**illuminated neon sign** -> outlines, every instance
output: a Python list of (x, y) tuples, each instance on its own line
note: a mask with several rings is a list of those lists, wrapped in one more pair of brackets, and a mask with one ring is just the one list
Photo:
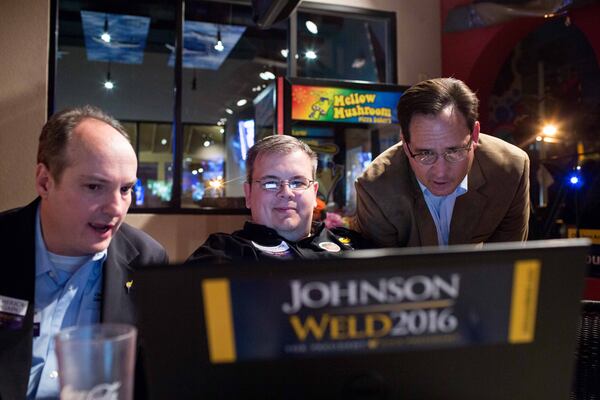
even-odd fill
[(402, 92), (390, 92), (328, 87), (297, 85), (292, 85), (292, 120), (317, 121), (326, 122), (362, 123), (377, 124), (389, 124), (398, 123), (397, 112), (397, 105)]

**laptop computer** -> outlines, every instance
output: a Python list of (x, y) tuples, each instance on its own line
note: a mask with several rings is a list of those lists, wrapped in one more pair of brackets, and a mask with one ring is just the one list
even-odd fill
[(326, 399), (568, 399), (572, 377), (577, 325), (589, 240), (582, 239), (484, 245), (481, 249), (471, 245), (437, 248), (384, 249), (347, 252), (341, 257), (318, 260), (235, 265), (162, 265), (134, 271), (131, 293), (137, 308), (139, 333), (148, 385), (149, 399), (221, 398)]

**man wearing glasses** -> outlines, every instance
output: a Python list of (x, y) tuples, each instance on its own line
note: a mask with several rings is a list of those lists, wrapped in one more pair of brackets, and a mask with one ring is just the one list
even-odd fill
[(367, 238), (382, 246), (390, 247), (421, 246), (510, 241), (522, 241), (527, 238), (529, 213), (529, 158), (524, 151), (500, 139), (480, 133), (477, 110), (478, 98), (462, 81), (451, 78), (439, 78), (422, 82), (408, 89), (400, 99), (398, 107), (402, 141), (378, 156), (356, 182), (358, 200), (356, 220), (357, 229)]
[(246, 163), (247, 180), (244, 186), (246, 205), (251, 211), (251, 221), (245, 223), (244, 228), (231, 234), (219, 233), (210, 235), (206, 242), (192, 254), (188, 261), (217, 262), (226, 262), (244, 260), (315, 258), (337, 254), (345, 250), (350, 250), (357, 245), (364, 246), (358, 234), (349, 230), (341, 228), (330, 230), (322, 223), (313, 224), (313, 211), (316, 205), (318, 184), (315, 180), (317, 164), (317, 155), (303, 142), (291, 136), (283, 135), (276, 135), (264, 138), (256, 143), (248, 152)]

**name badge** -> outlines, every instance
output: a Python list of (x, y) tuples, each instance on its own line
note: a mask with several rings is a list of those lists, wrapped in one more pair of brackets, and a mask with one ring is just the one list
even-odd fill
[(24, 318), (26, 314), (29, 301), (0, 295), (0, 329), (8, 329), (15, 330), (23, 328)]

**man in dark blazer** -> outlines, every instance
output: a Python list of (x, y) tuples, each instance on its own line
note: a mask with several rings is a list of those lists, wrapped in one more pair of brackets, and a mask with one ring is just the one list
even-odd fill
[[(128, 273), (133, 266), (167, 262), (167, 255), (161, 245), (145, 233), (123, 223), (131, 200), (131, 190), (136, 180), (137, 159), (124, 130), (118, 122), (98, 109), (86, 106), (64, 111), (53, 116), (43, 128), (39, 143), (36, 185), (39, 197), (27, 206), (0, 213), (0, 246), (2, 278), (0, 282), (0, 399), (58, 398), (58, 376), (52, 338), (56, 330), (84, 323), (110, 322), (135, 323), (135, 315), (129, 299), (131, 284), (128, 280)], [(71, 300), (63, 298), (67, 292), (76, 293)], [(68, 306), (65, 313), (60, 312), (60, 304)], [(77, 282), (84, 282), (85, 286), (77, 287)]]
[(357, 213), (355, 221), (356, 228), (368, 238), (385, 247), (426, 246), (509, 241), (521, 241), (527, 239), (529, 212), (529, 158), (524, 151), (500, 139), (481, 133), (477, 116), (478, 101), (474, 93), (461, 81), (451, 78), (440, 78), (422, 82), (408, 89), (400, 100), (398, 107), (402, 141), (378, 156), (357, 180)]

